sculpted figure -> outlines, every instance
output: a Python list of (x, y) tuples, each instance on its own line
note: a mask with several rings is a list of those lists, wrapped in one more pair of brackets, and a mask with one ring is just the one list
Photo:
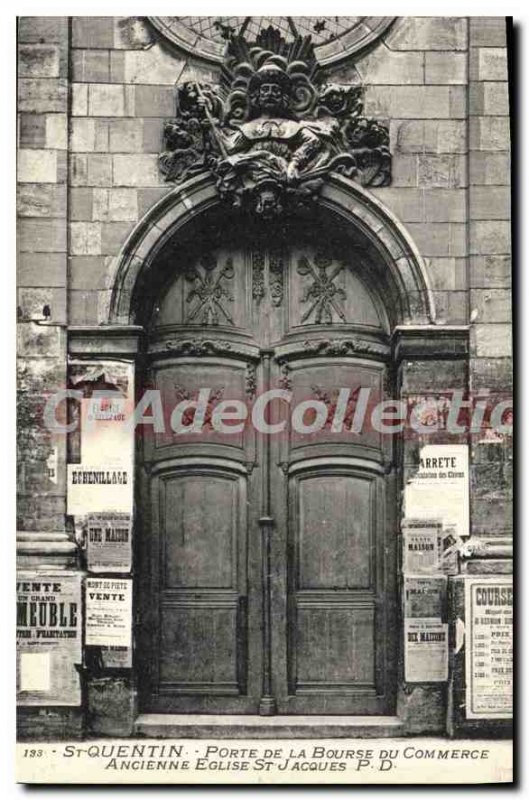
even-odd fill
[(372, 120), (361, 119), (363, 87), (319, 86), (316, 82), (317, 67), (310, 38), (298, 38), (289, 46), (273, 28), (268, 28), (252, 48), (241, 36), (230, 41), (220, 87), (215, 88), (189, 82), (179, 89), (178, 117), (165, 125), (166, 150), (160, 156), (160, 167), (167, 179), (175, 182), (207, 169), (215, 176), (220, 195), (234, 206), (242, 206), (265, 218), (279, 214), (288, 205), (298, 207), (311, 201), (320, 189), (326, 176), (332, 171), (348, 175), (366, 184), (383, 185), (389, 181), (390, 160), (387, 129)]
[(226, 157), (218, 164), (219, 186), (221, 193), (235, 187), (242, 194), (260, 187), (264, 193), (256, 210), (265, 214), (267, 204), (272, 202), (274, 185), (295, 186), (304, 173), (311, 173), (324, 166), (329, 159), (329, 153), (317, 123), (297, 119), (289, 109), (291, 81), (284, 69), (273, 63), (266, 63), (251, 78), (249, 97), (250, 112), (248, 121), (244, 122), (231, 134), (225, 136)]

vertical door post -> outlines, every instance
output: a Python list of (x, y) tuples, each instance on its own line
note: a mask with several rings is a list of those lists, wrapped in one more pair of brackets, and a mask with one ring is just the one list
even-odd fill
[[(276, 701), (272, 694), (272, 660), (271, 637), (271, 594), (270, 571), (270, 540), (271, 532), (274, 521), (271, 515), (270, 490), (270, 444), (269, 435), (261, 433), (261, 462), (262, 474), (261, 511), (259, 522), (261, 538), (262, 612), (262, 642), (263, 658), (262, 681), (262, 694), (259, 705), (259, 714), (268, 716), (276, 714)], [(270, 385), (270, 351), (263, 351), (263, 384), (266, 391)]]

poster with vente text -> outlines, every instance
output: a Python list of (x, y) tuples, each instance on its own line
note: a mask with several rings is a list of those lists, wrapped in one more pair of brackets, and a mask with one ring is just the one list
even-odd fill
[(55, 705), (76, 706), (81, 702), (80, 676), (77, 667), (82, 661), (82, 621), (81, 574), (28, 572), (17, 573), (17, 701), (20, 705), (51, 706)]

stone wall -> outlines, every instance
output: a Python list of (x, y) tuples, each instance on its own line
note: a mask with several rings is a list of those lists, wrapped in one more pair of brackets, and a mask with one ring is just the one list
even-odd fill
[[(96, 324), (106, 319), (116, 257), (127, 237), (143, 214), (171, 187), (164, 184), (158, 170), (158, 156), (162, 148), (163, 121), (175, 114), (175, 82), (190, 79), (187, 57), (176, 56), (158, 41), (148, 23), (129, 18), (79, 17), (72, 19), (72, 104), (69, 136), (71, 198), (69, 211), (71, 270), (69, 293), (70, 322), (77, 325)], [(217, 80), (218, 76), (206, 71), (204, 79)]]
[[(469, 188), (468, 196), (469, 292), (472, 325), (471, 332), (470, 390), (475, 393), (485, 389), (512, 397), (511, 284), (510, 162), (510, 129), (507, 72), (506, 32), (503, 19), (470, 19), (469, 46)], [(471, 517), (473, 534), (477, 536), (504, 536), (512, 533), (512, 443), (508, 441), (487, 442), (483, 436), (475, 436), (472, 449)]]
[(467, 20), (463, 18), (397, 18), (397, 20), (374, 50), (351, 66), (338, 66), (332, 73), (333, 80), (346, 82), (363, 81), (366, 86), (365, 114), (389, 121), (392, 161), (392, 181), (389, 187), (372, 190), (404, 224), (414, 239), (426, 263), (439, 323), (465, 324), (468, 320), (466, 256), (467, 179)]
[(18, 32), (18, 125), (19, 139), (18, 162), (18, 365), (19, 385), (18, 424), (19, 445), (18, 504), (18, 530), (51, 532), (65, 530), (65, 437), (53, 439), (44, 432), (41, 415), (46, 393), (66, 386), (66, 345), (68, 249), (67, 213), (68, 201), (67, 163), (68, 127), (69, 21), (63, 17), (20, 18)]

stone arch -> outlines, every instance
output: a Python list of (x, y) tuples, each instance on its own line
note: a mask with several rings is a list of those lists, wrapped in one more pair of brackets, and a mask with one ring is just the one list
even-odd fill
[[(397, 324), (425, 325), (436, 321), (433, 297), (428, 281), (426, 268), (418, 249), (403, 225), (376, 197), (354, 182), (342, 176), (332, 175), (324, 186), (319, 201), (320, 205), (347, 225), (352, 225), (364, 235), (376, 249), (398, 294), (399, 306), (395, 315)], [(113, 325), (126, 325), (135, 323), (134, 292), (141, 277), (144, 282), (154, 268), (157, 256), (168, 241), (193, 220), (219, 205), (220, 201), (212, 176), (199, 176), (188, 181), (167, 194), (148, 211), (129, 236), (116, 260), (109, 308), (105, 323)]]

